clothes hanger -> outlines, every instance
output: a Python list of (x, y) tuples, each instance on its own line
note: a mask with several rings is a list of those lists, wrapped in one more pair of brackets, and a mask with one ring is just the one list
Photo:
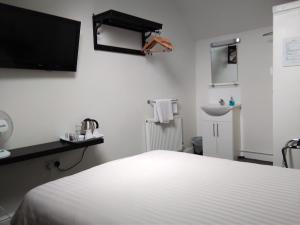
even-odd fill
[[(145, 44), (142, 51), (147, 54), (157, 53), (162, 52), (169, 52), (173, 50), (175, 48), (169, 39), (158, 36), (155, 36), (151, 41)], [(163, 47), (161, 50), (154, 50), (152, 49), (156, 46), (159, 45)]]

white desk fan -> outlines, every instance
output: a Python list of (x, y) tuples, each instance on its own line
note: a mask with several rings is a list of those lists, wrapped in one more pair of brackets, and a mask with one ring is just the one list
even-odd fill
[(11, 136), (13, 132), (13, 124), (12, 120), (8, 114), (2, 111), (0, 111), (0, 159), (6, 158), (10, 156), (11, 154), (10, 152), (2, 148)]

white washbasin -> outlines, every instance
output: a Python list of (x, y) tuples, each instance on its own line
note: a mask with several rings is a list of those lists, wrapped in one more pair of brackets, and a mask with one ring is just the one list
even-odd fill
[(222, 116), (226, 114), (232, 110), (241, 107), (240, 105), (237, 105), (233, 107), (229, 106), (223, 106), (215, 104), (210, 104), (208, 105), (202, 106), (201, 109), (206, 113), (211, 116)]

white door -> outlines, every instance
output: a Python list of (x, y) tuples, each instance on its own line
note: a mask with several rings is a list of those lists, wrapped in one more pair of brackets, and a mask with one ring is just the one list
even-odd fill
[(216, 150), (217, 148), (217, 157), (227, 159), (233, 160), (234, 159), (233, 138), (233, 131), (232, 122), (218, 122), (216, 126), (217, 145)]
[(210, 156), (215, 157), (217, 156), (217, 152), (216, 147), (217, 149), (216, 142), (216, 124), (218, 123), (211, 121), (203, 121), (203, 152), (204, 156)]

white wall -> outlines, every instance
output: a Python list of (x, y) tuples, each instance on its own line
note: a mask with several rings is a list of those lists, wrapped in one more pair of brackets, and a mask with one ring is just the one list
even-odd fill
[[(152, 108), (146, 104), (147, 99), (160, 98), (179, 98), (180, 112), (184, 121), (184, 140), (186, 145), (190, 146), (190, 138), (196, 135), (195, 112), (195, 98), (194, 45), (175, 7), (171, 6), (172, 1), (122, 0), (54, 0), (50, 1), (28, 0), (0, 1), (11, 4), (82, 21), (79, 55), (78, 69), (77, 73), (35, 71), (31, 70), (0, 69), (0, 95), (1, 109), (9, 113), (13, 119), (15, 126), (15, 131), (7, 147), (11, 149), (18, 147), (33, 145), (57, 140), (59, 135), (68, 130), (72, 130), (76, 124), (88, 116), (97, 119), (105, 136), (105, 144), (93, 147), (88, 152), (82, 165), (71, 173), (111, 160), (141, 153), (145, 150), (144, 131), (144, 119), (152, 116)], [(163, 34), (175, 43), (175, 51), (170, 54), (163, 54), (145, 57), (99, 51), (94, 51), (93, 47), (92, 26), (92, 14), (102, 12), (109, 9), (114, 9), (148, 19), (164, 23)], [(45, 170), (45, 161), (53, 159), (62, 158), (65, 166), (70, 165), (79, 158), (81, 151), (44, 158), (0, 167), (0, 204), (6, 206), (9, 210), (14, 209), (25, 192), (35, 186), (64, 175), (57, 172)]]
[[(201, 122), (203, 118), (203, 113), (200, 107), (208, 103), (217, 103), (221, 97), (228, 103), (230, 96), (233, 96), (237, 103), (242, 103), (242, 109), (241, 114), (242, 120), (242, 150), (254, 153), (245, 153), (245, 156), (259, 159), (272, 160), (273, 149), (272, 146), (272, 77), (270, 73), (270, 69), (272, 64), (272, 41), (268, 38), (261, 37), (263, 34), (272, 31), (272, 26), (240, 33), (203, 40), (197, 41), (196, 70), (196, 84), (197, 94), (196, 94), (198, 126), (198, 134), (201, 135)], [(240, 87), (224, 87), (210, 88), (208, 85), (211, 81), (210, 43), (232, 39), (233, 38), (241, 37), (241, 42), (238, 46), (238, 74)]]
[(262, 27), (270, 26), (272, 23), (272, 6), (288, 2), (293, 0), (215, 0), (174, 0), (179, 6), (192, 32), (197, 40), (220, 36), (250, 30), (258, 29)]
[[(295, 1), (295, 2), (281, 6), (275, 7), (276, 13), (274, 17), (274, 81), (273, 85), (274, 91), (274, 117), (273, 121), (274, 125), (274, 151), (275, 155), (274, 160), (276, 166), (281, 166), (282, 162), (281, 148), (285, 145), (288, 140), (300, 137), (300, 122), (299, 118), (300, 112), (300, 106), (299, 102), (300, 90), (299, 86), (300, 80), (300, 73), (299, 66), (285, 67), (283, 65), (283, 47), (284, 39), (289, 38), (300, 37), (300, 26), (299, 22), (300, 16), (300, 1)], [(289, 166), (300, 169), (300, 152), (296, 150), (297, 151), (293, 151), (292, 159), (289, 163)], [(293, 9), (295, 7), (298, 9)], [(285, 8), (288, 10), (283, 10)]]

